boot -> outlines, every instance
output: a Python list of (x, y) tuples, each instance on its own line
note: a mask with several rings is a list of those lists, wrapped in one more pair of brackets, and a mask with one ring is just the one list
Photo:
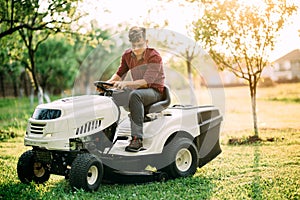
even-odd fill
[(132, 152), (136, 152), (140, 151), (143, 147), (142, 143), (142, 139), (140, 138), (138, 138), (135, 136), (134, 135), (130, 143), (125, 149), (125, 151)]

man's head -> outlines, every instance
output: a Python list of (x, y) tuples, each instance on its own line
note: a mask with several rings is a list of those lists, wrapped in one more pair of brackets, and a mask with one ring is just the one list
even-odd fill
[(136, 43), (140, 41), (141, 40), (146, 41), (146, 29), (142, 27), (139, 27), (136, 26), (132, 27), (129, 31), (129, 41), (132, 43)]
[(142, 27), (135, 27), (137, 26), (133, 27), (129, 30), (129, 41), (130, 41), (132, 45), (132, 49), (133, 53), (137, 56), (141, 56), (147, 47), (148, 40), (147, 42), (146, 37), (146, 29)]

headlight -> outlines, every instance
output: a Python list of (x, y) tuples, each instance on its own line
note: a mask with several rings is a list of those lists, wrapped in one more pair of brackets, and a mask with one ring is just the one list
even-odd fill
[(49, 120), (59, 118), (61, 115), (61, 110), (55, 109), (47, 109), (37, 108), (36, 110), (35, 108), (34, 114), (33, 112), (32, 118), (38, 120)]

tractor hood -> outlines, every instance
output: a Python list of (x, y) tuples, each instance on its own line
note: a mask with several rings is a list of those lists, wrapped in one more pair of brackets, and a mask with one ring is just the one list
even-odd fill
[[(61, 115), (68, 115), (73, 113), (75, 115), (79, 114), (83, 116), (90, 116), (91, 114), (102, 113), (103, 110), (109, 109), (113, 112), (117, 110), (117, 108), (115, 104), (111, 98), (109, 97), (100, 96), (96, 95), (86, 95), (82, 96), (70, 97), (54, 101), (50, 103), (38, 105), (32, 117), (32, 118), (39, 119), (51, 119), (50, 113), (47, 113), (50, 115), (45, 115), (45, 113), (41, 113), (37, 111), (42, 110), (46, 110), (61, 111)], [(57, 114), (53, 117), (55, 118), (59, 116), (59, 113), (55, 113)]]
[[(46, 122), (49, 126), (54, 123), (56, 127), (61, 127), (58, 129), (63, 129), (67, 128), (73, 133), (80, 131), (80, 128), (89, 124), (99, 122), (99, 124), (101, 120), (101, 129), (106, 128), (119, 119), (120, 112), (118, 107), (110, 97), (95, 95), (86, 95), (82, 96), (72, 97), (57, 100), (50, 103), (38, 105), (30, 119), (31, 122)], [(55, 128), (55, 131), (60, 131)], [(65, 127), (66, 124), (69, 127)]]
[(50, 103), (38, 105), (35, 110), (31, 118), (29, 119), (24, 142), (26, 146), (36, 146), (51, 150), (70, 150), (70, 139), (75, 138), (88, 136), (103, 130), (119, 120), (120, 110), (111, 97), (96, 95), (85, 95), (74, 97), (66, 98), (54, 101)]

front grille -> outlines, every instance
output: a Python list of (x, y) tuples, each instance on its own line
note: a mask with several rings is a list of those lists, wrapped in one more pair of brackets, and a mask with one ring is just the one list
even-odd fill
[(32, 123), (31, 121), (30, 126), (30, 132), (33, 134), (42, 134), (44, 133), (44, 129), (46, 124), (44, 123)]

